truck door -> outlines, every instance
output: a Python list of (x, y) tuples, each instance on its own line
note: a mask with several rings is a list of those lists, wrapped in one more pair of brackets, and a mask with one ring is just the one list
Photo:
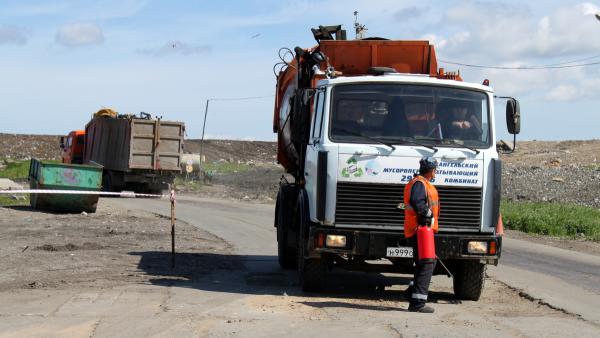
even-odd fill
[(323, 124), (324, 112), (325, 92), (325, 88), (319, 88), (316, 93), (314, 101), (313, 118), (311, 122), (311, 131), (306, 153), (304, 178), (306, 182), (305, 187), (308, 195), (311, 220), (315, 221), (318, 217), (317, 212), (318, 199), (326, 196), (319, 196), (325, 193), (318, 190), (324, 187), (319, 188), (319, 184), (324, 185), (326, 182), (320, 182), (319, 177), (319, 152), (323, 152)]

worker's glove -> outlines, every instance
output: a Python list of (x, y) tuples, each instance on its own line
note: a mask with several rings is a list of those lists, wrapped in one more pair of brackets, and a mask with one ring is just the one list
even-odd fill
[(435, 219), (431, 210), (429, 209), (426, 215), (422, 218), (423, 222), (422, 224), (428, 226), (432, 226), (434, 223)]

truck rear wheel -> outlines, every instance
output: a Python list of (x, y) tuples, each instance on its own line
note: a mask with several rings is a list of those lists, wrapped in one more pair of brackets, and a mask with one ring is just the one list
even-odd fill
[(275, 214), (275, 225), (277, 229), (278, 259), (280, 265), (282, 269), (297, 269), (297, 239), (294, 233), (290, 229), (294, 220), (294, 213), (296, 202), (297, 204), (298, 191), (295, 186), (287, 185), (281, 185), (277, 196)]
[(459, 299), (477, 301), (480, 297), (484, 288), (486, 265), (478, 262), (479, 261), (463, 261), (458, 264), (457, 270), (454, 275), (453, 281), (453, 285), (455, 296)]
[(299, 222), (298, 227), (299, 231), (298, 235), (297, 258), (299, 285), (303, 291), (310, 292), (318, 292), (324, 289), (326, 282), (326, 276), (328, 268), (327, 262), (323, 257), (315, 258), (307, 258), (308, 217), (302, 193), (299, 199), (297, 210), (297, 214), (295, 219)]
[(112, 176), (110, 172), (106, 172), (103, 174), (102, 181), (102, 191), (105, 192), (112, 192), (113, 190)]

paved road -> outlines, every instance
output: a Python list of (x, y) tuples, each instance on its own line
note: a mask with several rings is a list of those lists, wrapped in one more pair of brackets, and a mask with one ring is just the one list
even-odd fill
[(587, 320), (600, 324), (600, 256), (591, 255), (520, 240), (504, 238), (501, 264), (488, 270), (491, 276), (509, 285), (522, 290), (534, 298), (540, 299), (559, 309), (578, 315)]
[[(505, 238), (503, 245), (503, 254), (500, 266), (488, 268), (490, 276), (512, 287), (522, 291), (529, 297), (541, 300), (553, 307), (581, 317), (596, 324), (600, 324), (600, 261), (600, 257), (509, 238)], [(178, 209), (178, 217), (211, 232), (233, 244), (240, 255), (260, 255), (264, 257), (263, 264), (256, 264), (251, 259), (247, 263), (252, 265), (250, 269), (269, 270), (277, 269), (275, 265), (276, 242), (274, 238), (273, 219), (273, 206), (197, 199), (190, 199), (179, 202)], [(126, 200), (125, 205), (134, 208), (142, 208), (149, 211), (160, 211), (166, 214), (167, 210), (164, 203), (157, 201)]]

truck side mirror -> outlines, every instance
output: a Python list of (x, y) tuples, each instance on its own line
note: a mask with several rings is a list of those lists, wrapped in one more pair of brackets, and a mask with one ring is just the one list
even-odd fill
[(506, 118), (507, 128), (509, 133), (515, 135), (520, 133), (520, 110), (519, 103), (515, 98), (511, 98), (507, 100), (506, 111)]
[(65, 139), (63, 135), (60, 139), (60, 148), (63, 149), (65, 148), (64, 139)]

